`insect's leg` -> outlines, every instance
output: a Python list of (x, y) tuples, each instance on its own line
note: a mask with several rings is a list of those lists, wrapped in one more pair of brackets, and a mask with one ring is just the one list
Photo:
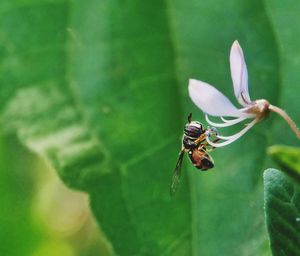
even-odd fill
[[(204, 131), (205, 139), (205, 143), (202, 144), (206, 146), (204, 147), (209, 147), (209, 150), (211, 150), (215, 148), (216, 147), (213, 147), (208, 143), (206, 139), (207, 137), (216, 136), (218, 135), (218, 132), (216, 128), (214, 127), (209, 127)], [(216, 142), (220, 140), (221, 139), (217, 138), (212, 142)]]
[(218, 137), (216, 136), (218, 136), (218, 132), (217, 128), (213, 127), (206, 127), (208, 128), (204, 131), (207, 137), (214, 136)]
[(209, 146), (211, 146), (206, 142), (201, 144), (200, 144), (198, 148), (198, 150), (205, 152), (210, 151), (206, 148)]
[[(208, 144), (208, 142), (206, 142), (207, 144), (207, 146), (211, 147), (207, 150), (210, 151), (214, 149), (216, 148)], [(218, 139), (213, 140), (213, 143), (215, 143), (221, 140), (222, 139), (216, 138)]]
[(204, 141), (206, 141), (206, 134), (204, 133), (200, 135), (199, 138), (198, 137), (195, 141), (194, 140), (195, 144), (199, 144)]

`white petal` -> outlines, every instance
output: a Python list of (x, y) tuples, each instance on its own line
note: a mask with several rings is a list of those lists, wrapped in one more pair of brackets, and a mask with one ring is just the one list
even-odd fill
[(217, 136), (217, 138), (218, 138), (226, 141), (219, 143), (215, 143), (211, 141), (210, 140), (208, 136), (206, 139), (207, 141), (211, 146), (216, 147), (222, 147), (228, 145), (232, 143), (238, 139), (242, 136), (254, 126), (258, 121), (259, 120), (255, 119), (250, 123), (243, 129), (239, 132), (231, 136)]
[[(223, 122), (225, 123), (218, 123), (212, 122), (209, 118), (207, 114), (206, 113), (205, 117), (208, 124), (213, 126), (216, 127), (228, 127), (234, 125), (243, 121), (248, 118), (250, 118), (246, 116), (242, 116), (238, 118), (230, 120), (231, 121), (227, 120)], [(223, 120), (222, 116), (221, 119)]]
[(240, 111), (231, 103), (227, 97), (222, 94), (222, 93), (212, 86), (204, 82), (192, 79), (190, 79), (188, 88), (190, 97), (197, 107), (201, 109), (203, 112), (213, 116), (223, 116), (238, 117), (243, 116), (244, 113)]
[(248, 106), (251, 101), (249, 94), (248, 87), (248, 74), (246, 65), (242, 49), (239, 44), (238, 41), (234, 41), (234, 42), (231, 48), (230, 57), (230, 61), (231, 75), (233, 83), (234, 91), (236, 97), (239, 103), (244, 106)]
[(226, 122), (230, 122), (232, 120), (228, 120), (222, 117), (220, 117), (222, 121), (226, 123)]

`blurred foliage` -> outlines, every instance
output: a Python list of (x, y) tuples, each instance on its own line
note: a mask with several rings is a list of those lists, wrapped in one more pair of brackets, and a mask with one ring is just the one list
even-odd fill
[(0, 217), (0, 238), (1, 242), (0, 249), (0, 255), (29, 255), (41, 241), (42, 235), (39, 231), (32, 218), (30, 210), (31, 199), (34, 188), (32, 186), (33, 182), (32, 175), (32, 164), (33, 155), (24, 157), (24, 150), (11, 138), (6, 139), (1, 136), (0, 139), (0, 202), (1, 206)]
[(296, 180), (300, 183), (300, 150), (298, 147), (294, 147), (279, 145), (275, 145), (268, 148), (268, 154), (277, 162), (279, 166)]
[[(169, 184), (180, 146), (180, 139), (187, 114), (192, 111), (196, 119), (203, 121), (203, 114), (193, 106), (187, 96), (187, 79), (194, 78), (209, 82), (233, 99), (228, 60), (231, 43), (237, 38), (244, 50), (249, 71), (251, 99), (266, 98), (273, 104), (281, 106), (299, 123), (298, 104), (300, 56), (298, 37), (300, 3), (288, 0), (283, 4), (280, 0), (214, 1), (207, 2), (192, 0), (158, 1), (116, 1), (100, 0), (76, 1), (46, 0), (3, 0), (0, 4), (0, 95), (1, 127), (6, 134), (16, 134), (25, 147), (38, 154), (54, 169), (67, 186), (85, 191), (89, 194), (92, 211), (113, 249), (102, 238), (103, 250), (101, 255), (108, 255), (113, 250), (120, 255), (221, 255), (269, 255), (267, 234), (264, 224), (262, 170), (267, 166), (266, 147), (274, 143), (295, 144), (294, 136), (281, 119), (272, 117), (256, 127), (239, 141), (226, 148), (216, 150), (213, 154), (216, 166), (211, 172), (199, 173), (186, 160), (180, 188), (175, 198), (169, 198)], [(42, 241), (46, 240), (47, 230), (38, 235), (28, 221), (18, 237), (1, 246), (10, 247), (23, 236), (33, 242), (8, 255), (30, 255), (36, 245), (36, 254), (45, 254), (54, 243), (63, 255), (86, 255), (75, 243), (71, 246), (64, 240), (51, 240), (45, 247)], [(25, 166), (23, 157), (10, 152), (3, 155), (2, 169), (12, 170), (6, 166), (19, 162), (18, 172), (30, 180), (29, 166)], [(9, 212), (13, 211), (13, 196), (19, 192), (4, 178), (6, 185), (2, 187), (12, 199), (2, 200)], [(79, 200), (75, 208), (78, 214), (84, 202)], [(20, 213), (28, 217), (27, 207), (20, 207)], [(11, 228), (9, 233), (17, 234), (18, 228)], [(65, 212), (74, 206), (66, 204)], [(4, 221), (7, 229), (11, 226), (9, 221)], [(8, 170), (0, 175), (13, 175)], [(62, 196), (62, 205), (69, 200)], [(79, 240), (86, 236), (79, 232)], [(30, 204), (30, 197), (23, 202)], [(16, 174), (14, 182), (20, 182)], [(55, 204), (55, 212), (61, 212)], [(94, 246), (100, 254), (100, 247)], [(68, 224), (62, 216), (61, 221)]]
[(266, 221), (270, 238), (272, 252), (274, 256), (293, 255), (300, 255), (300, 188), (298, 184), (294, 184), (293, 180), (289, 179), (286, 175), (275, 169), (269, 169), (264, 172), (265, 198), (265, 203)]
[(1, 194), (0, 199), (2, 208), (0, 216), (0, 226), (1, 228), (0, 237), (3, 242), (0, 247), (0, 255), (31, 255), (35, 256), (46, 255), (64, 255), (68, 256), (81, 255), (85, 256), (102, 255), (111, 255), (111, 248), (101, 233), (90, 213), (86, 194), (67, 189), (52, 170), (42, 161), (38, 160), (11, 137), (5, 139), (1, 137), (0, 155), (1, 163), (1, 185)]

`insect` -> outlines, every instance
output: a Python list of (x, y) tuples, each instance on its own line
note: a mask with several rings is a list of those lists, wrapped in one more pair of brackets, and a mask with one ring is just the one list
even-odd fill
[(179, 154), (175, 169), (173, 173), (172, 180), (170, 188), (170, 194), (174, 195), (178, 187), (181, 173), (183, 159), (186, 152), (187, 153), (191, 161), (196, 168), (205, 171), (214, 167), (214, 162), (212, 158), (208, 153), (207, 147), (210, 147), (206, 140), (206, 136), (215, 135), (218, 133), (215, 127), (204, 129), (202, 124), (197, 121), (192, 121), (192, 114), (189, 114), (188, 118), (188, 122), (184, 128), (184, 132), (182, 140), (182, 148)]

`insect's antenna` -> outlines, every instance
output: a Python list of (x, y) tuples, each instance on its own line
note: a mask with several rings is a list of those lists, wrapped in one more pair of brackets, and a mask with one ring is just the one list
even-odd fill
[(192, 115), (192, 114), (191, 112), (188, 116), (188, 123), (191, 123)]

